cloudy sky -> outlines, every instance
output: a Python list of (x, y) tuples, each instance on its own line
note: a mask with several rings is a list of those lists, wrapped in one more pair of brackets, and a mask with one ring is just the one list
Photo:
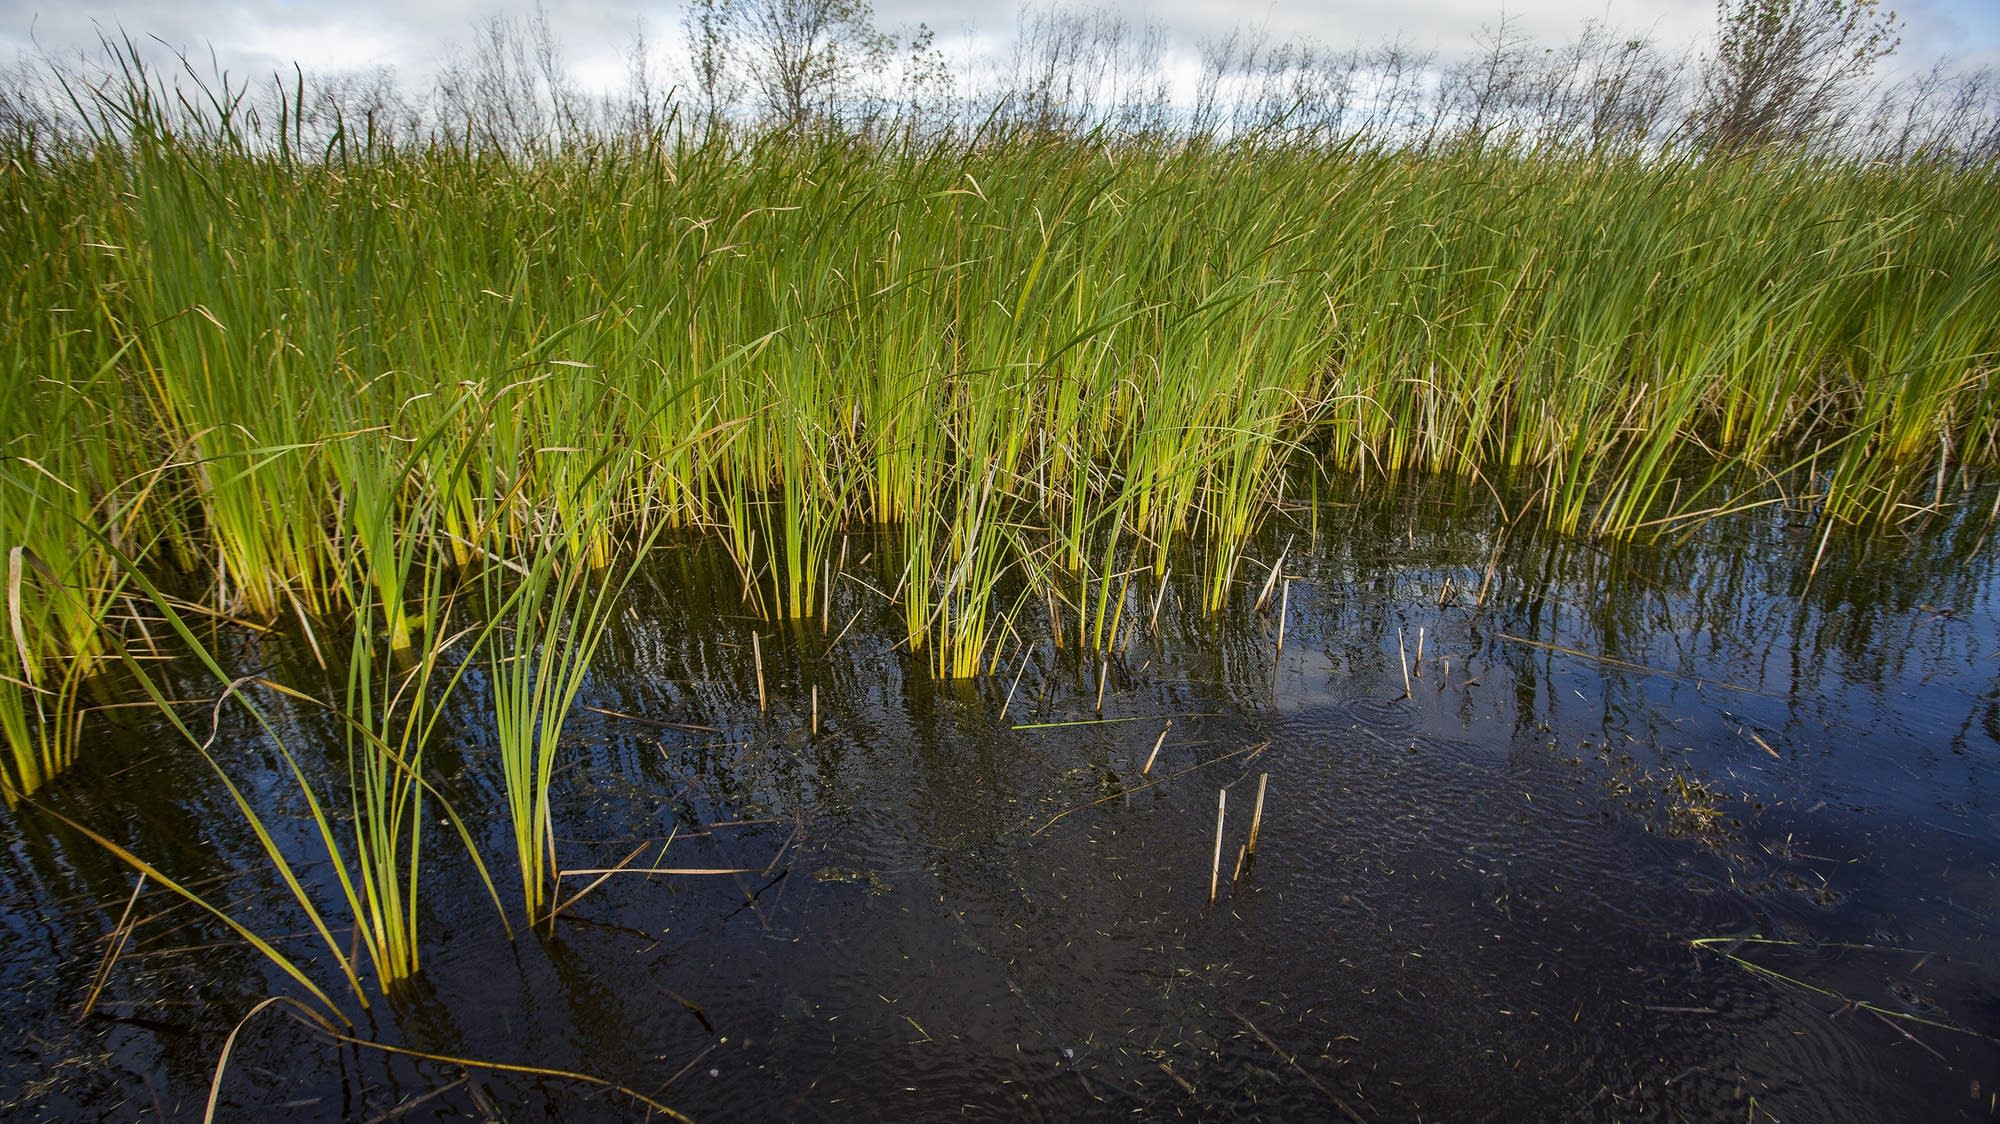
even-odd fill
[[(99, 31), (155, 37), (199, 57), (212, 50), (233, 75), (248, 77), (303, 64), (310, 71), (393, 65), (402, 81), (421, 85), (440, 62), (469, 42), (473, 25), (495, 14), (521, 15), (533, 9), (530, 0), (0, 0), (0, 63), (37, 48), (65, 55), (95, 44)], [(1371, 44), (1393, 37), (1446, 56), (1470, 50), (1476, 33), (1502, 18), (1503, 0), (1086, 0), (1077, 7), (1105, 7), (1164, 26), (1182, 45), (1238, 28), (1266, 31), (1273, 39), (1310, 38), (1334, 46)], [(681, 0), (547, 0), (547, 12), (563, 43), (571, 72), (583, 85), (606, 89), (622, 83), (634, 30), (642, 29), (661, 54), (672, 54), (680, 25)], [(1698, 44), (1710, 34), (1715, 19), (1713, 0), (1504, 0), (1509, 25), (1549, 45), (1569, 39), (1588, 18), (1663, 44)], [(1964, 63), (2000, 66), (2000, 0), (1887, 0), (1906, 20), (1900, 67), (1916, 68), (1944, 55)], [(938, 33), (940, 44), (986, 44), (1011, 36), (1020, 5), (1007, 0), (876, 0), (876, 24), (885, 30), (908, 29), (923, 21)]]

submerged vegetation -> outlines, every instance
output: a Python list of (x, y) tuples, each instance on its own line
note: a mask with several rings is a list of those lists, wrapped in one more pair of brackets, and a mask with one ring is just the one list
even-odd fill
[[(349, 634), (343, 715), (351, 841), (298, 775), (384, 991), (417, 971), (416, 906), (427, 740), (462, 675), (487, 677), (527, 926), (549, 915), (554, 870), (547, 790), (562, 729), (637, 553), (665, 529), (705, 529), (726, 544), (750, 612), (825, 629), (844, 529), (890, 528), (909, 655), (939, 678), (989, 675), (1032, 614), (1055, 646), (1105, 653), (1142, 620), (1172, 557), (1200, 557), (1199, 598), (1210, 613), (1242, 600), (1244, 547), (1297, 480), (1423, 472), (1480, 480), (1518, 514), (1575, 535), (1651, 536), (1725, 510), (1776, 501), (1816, 506), (1829, 529), (1943, 508), (1953, 471), (2000, 461), (2000, 177), (1990, 160), (1918, 157), (1884, 165), (1805, 148), (1536, 144), (1474, 130), (1417, 148), (1385, 136), (1056, 126), (999, 116), (963, 127), (854, 130), (667, 121), (524, 152), (464, 135), (392, 140), (358, 118), (306, 144), (307, 86), (261, 117), (226, 80), (192, 93), (159, 81), (132, 52), (107, 84), (70, 86), (82, 132), (59, 141), (16, 130), (0, 165), (6, 287), (0, 294), (0, 544), (5, 544), (7, 641), (0, 684), (8, 796), (32, 794), (75, 756), (79, 705), (101, 665), (161, 643), (200, 646), (187, 618), (299, 628), (308, 639)], [(357, 994), (355, 968), (286, 874)], [(481, 601), (483, 625), (453, 620), (457, 598)]]

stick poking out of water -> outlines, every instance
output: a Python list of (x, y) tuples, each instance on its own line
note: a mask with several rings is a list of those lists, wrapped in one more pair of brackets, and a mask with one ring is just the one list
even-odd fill
[(1155, 780), (1151, 780), (1091, 801), (1064, 810), (1051, 817), (1032, 832), (1030, 836), (1040, 836), (1066, 817), (1086, 809), (1115, 801), (1122, 801), (1136, 793), (1199, 770), (1241, 757), (1253, 757), (1267, 748), (1271, 743), (1267, 740), (1184, 768)]
[(1028, 665), (1028, 659), (1029, 653), (1024, 652), (1021, 664), (1005, 698), (999, 717), (999, 721), (1004, 724), (1011, 702)]
[(762, 667), (760, 638), (754, 630), (752, 635), (753, 659), (755, 667), (760, 714), (766, 711), (766, 692), (764, 672)]
[(1412, 698), (1410, 678), (1410, 670), (1403, 629), (1399, 625), (1398, 632), (1399, 658), (1405, 689), (1402, 698)]
[(1221, 788), (1218, 792), (1218, 805), (1215, 846), (1212, 860), (1211, 883), (1209, 897), (1209, 903), (1212, 907), (1216, 900), (1219, 887), (1219, 872), (1222, 852), (1227, 790)]
[(112, 932), (109, 944), (77, 1017), (79, 1025), (89, 1017), (99, 997), (107, 985), (114, 965), (126, 946), (139, 921), (132, 915), (148, 878), (143, 870), (136, 881), (131, 895), (118, 922)]
[[(1158, 618), (1162, 601), (1171, 570), (1169, 566), (1166, 571), (1162, 573), (1153, 603), (1150, 618), (1150, 627), (1151, 633), (1156, 639), (1159, 635)], [(1996, 501), (1996, 510), (2000, 510), (2000, 501)]]
[(811, 735), (816, 737), (819, 732), (819, 711), (817, 685), (815, 682), (810, 689), (811, 712), (810, 727)]
[(1268, 773), (1261, 773), (1259, 779), (1252, 817), (1245, 849), (1247, 856), (1254, 858), (1257, 848), (1268, 780)]
[(1288, 578), (1283, 581), (1280, 603), (1280, 609), (1276, 643), (1276, 651), (1281, 655), (1284, 641), (1286, 620), (1288, 612), (1289, 589), (1290, 579)]
[(1288, 537), (1287, 542), (1270, 571), (1266, 581), (1253, 605), (1253, 613), (1260, 613), (1268, 603), (1282, 570), (1292, 539)]
[(1172, 721), (1168, 719), (1141, 771), (1142, 775), (1149, 775), (1151, 769), (1157, 758), (1159, 752), (1172, 725)]
[(654, 727), (719, 734), (724, 732), (720, 728), (697, 724), (668, 721), (585, 704), (584, 710), (614, 718), (635, 722)]
[(833, 638), (828, 644), (826, 650), (830, 652), (840, 641), (858, 620), (861, 611), (857, 609), (848, 622), (839, 633), (835, 634)]

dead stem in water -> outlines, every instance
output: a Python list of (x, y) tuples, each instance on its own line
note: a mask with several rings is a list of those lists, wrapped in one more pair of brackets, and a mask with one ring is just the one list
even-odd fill
[(1039, 836), (1060, 820), (1076, 812), (1114, 801), (1121, 800), (1130, 795), (1213, 765), (1245, 755), (1253, 755), (1268, 747), (1271, 742), (1265, 741), (1183, 769), (1142, 784), (1123, 789), (1113, 794), (1057, 813), (1032, 832), (1030, 836)]
[(1742, 937), (1703, 937), (1690, 940), (1690, 948), (1716, 953), (1755, 975), (1838, 1002), (1843, 1008), (1867, 1011), (1885, 1019), (1899, 1020), (1968, 1036), (1989, 1042), (2000, 1042), (1992, 1036), (1961, 1026), (1923, 1017), (1914, 1013), (1887, 1008), (1812, 984), (1756, 963), (1738, 954), (1736, 949), (1744, 945), (1774, 946), (1808, 950), (1831, 949), (1884, 953), (1928, 958), (1932, 953), (1920, 950), (1851, 943), (1809, 943), (1770, 938)]
[(1249, 1030), (1263, 1044), (1295, 1070), (1310, 1084), (1338, 1108), (1342, 1114), (1355, 1124), (1367, 1124), (1366, 1120), (1346, 1101), (1302, 1066), (1294, 1055), (1285, 1050), (1233, 1006), (1225, 1006), (1226, 1010)]
[(1645, 675), (1671, 678), (1767, 698), (1781, 697), (1755, 688), (1644, 665), (1617, 658), (1588, 652), (1548, 642), (1502, 633), (1494, 633), (1496, 638), (1510, 642), (1587, 660), (1624, 671)]
[(213, 1123), (229, 1056), (240, 1033), (258, 1014), (275, 1005), (284, 1004), (293, 1008), (292, 1017), (308, 1028), (333, 1042), (399, 1056), (466, 1068), (580, 1082), (616, 1093), (682, 1124), (693, 1124), (689, 1117), (648, 1096), (621, 1084), (586, 1073), (558, 1068), (492, 1061), (418, 1050), (369, 1040), (342, 1033), (311, 1009), (288, 997), (275, 995), (260, 1002), (240, 1020), (226, 1041), (216, 1066), (203, 1118), (204, 1124)]

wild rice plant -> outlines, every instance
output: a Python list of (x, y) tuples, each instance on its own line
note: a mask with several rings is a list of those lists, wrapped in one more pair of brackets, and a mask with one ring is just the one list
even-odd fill
[[(447, 652), (458, 637), (430, 636), (414, 664), (391, 672), (383, 668), (371, 628), (358, 627), (349, 662), (343, 718), (347, 734), (348, 793), (353, 823), (353, 874), (350, 880), (345, 864), (335, 864), (382, 991), (394, 994), (421, 966), (418, 901), (425, 798), (429, 797), (455, 829), (505, 924), (498, 893), (463, 821), (424, 778), (425, 748), (445, 710), (446, 700), (466, 674), (468, 660), (446, 669)], [(446, 613), (440, 581), (433, 575), (422, 592), (426, 615), (441, 623)], [(370, 599), (365, 591), (359, 595), (364, 608)], [(390, 645), (390, 655), (408, 657)]]
[[(355, 924), (353, 947), (366, 956), (381, 994), (396, 994), (419, 969), (418, 902), (424, 803), (428, 797), (452, 825), (498, 910), (501, 902), (464, 822), (424, 778), (424, 750), (466, 665), (445, 669), (446, 652), (458, 638), (431, 633), (412, 664), (408, 645), (397, 645), (394, 622), (405, 619), (404, 608), (382, 612), (377, 632), (373, 576), (385, 569), (414, 573), (413, 556), (428, 539), (422, 527), (411, 527), (376, 547), (398, 553), (397, 559), (355, 558), (339, 580), (357, 610), (343, 702), (339, 707), (280, 684), (259, 681), (266, 690), (335, 710), (346, 733), (346, 797), (350, 841), (343, 847), (336, 818), (288, 744), (280, 727), (248, 694), (251, 677), (231, 679), (167, 596), (136, 570), (134, 580), (177, 638), (225, 686), (219, 708), (232, 701), (251, 714), (303, 798), (311, 827), (339, 886), (340, 903)], [(163, 716), (211, 766), (258, 842), (271, 871), (279, 876), (325, 946), (361, 1007), (370, 1005), (357, 962), (332, 935), (327, 904), (314, 900), (267, 820), (211, 749), (214, 735), (199, 740), (144, 667), (121, 648), (118, 655)], [(296, 961), (276, 949), (240, 920), (174, 881), (128, 850), (83, 826), (92, 839), (229, 925), (337, 1017), (346, 1018)], [(430, 567), (417, 591), (421, 620), (440, 626), (448, 613), (439, 569)], [(105, 547), (126, 566), (132, 565), (106, 542)], [(385, 669), (390, 657), (401, 667)]]
[[(1204, 603), (1223, 610), (1241, 554), (1290, 465), (1515, 480), (1545, 496), (1539, 516), (1575, 534), (1646, 535), (1703, 516), (1742, 481), (1813, 468), (1810, 499), (1837, 520), (1885, 520), (1938, 505), (1951, 469), (2000, 461), (2000, 251), (1993, 167), (1932, 162), (1885, 168), (1779, 151), (1731, 158), (1482, 143), (1402, 149), (1377, 138), (1086, 136), (1024, 128), (864, 137), (734, 130), (581, 138), (524, 157), (455, 138), (396, 145), (348, 131), (314, 154), (247, 115), (242, 86), (171, 87), (128, 52), (111, 84), (75, 93), (94, 130), (84, 144), (23, 154), (0, 169), (10, 287), (0, 298), (0, 361), (36, 375), (1, 387), (0, 547), (23, 549), (0, 681), (0, 720), (20, 784), (60, 716), (65, 668), (86, 685), (118, 570), (73, 528), (95, 526), (157, 573), (184, 566), (217, 611), (255, 616), (355, 613), (354, 555), (393, 649), (430, 643), (409, 592), (432, 565), (478, 568), (559, 548), (583, 569), (615, 567), (628, 541), (668, 526), (710, 526), (725, 537), (753, 602), (774, 618), (817, 613), (838, 533), (862, 521), (903, 527), (908, 640), (948, 676), (982, 666), (1004, 615), (1001, 587), (1074, 607), (1085, 646), (1110, 643), (1135, 558), (1163, 574), (1174, 543), (1202, 543)], [(400, 571), (401, 535), (429, 535)]]
[(549, 916), (557, 864), (551, 797), (552, 779), (564, 728), (584, 684), (591, 662), (636, 566), (608, 571), (594, 570), (554, 541), (516, 565), (490, 564), (483, 572), (489, 615), (500, 625), (489, 634), (487, 669), (493, 708), (494, 732), (526, 922), (532, 927)]
[[(427, 564), (435, 536), (423, 511), (405, 512), (400, 523), (391, 509), (428, 441), (397, 463), (398, 452), (382, 448), (376, 433), (333, 443), (329, 453), (337, 463), (358, 550), (339, 552), (344, 561), (337, 572), (342, 598), (354, 606), (354, 626), (340, 714), (346, 739), (347, 798), (352, 821), (351, 865), (328, 843), (344, 894), (359, 931), (357, 942), (367, 954), (383, 993), (396, 993), (421, 967), (418, 900), (426, 796), (431, 797), (455, 829), (498, 908), (498, 895), (465, 825), (425, 779), (425, 751), (450, 696), (466, 673), (469, 660), (445, 667), (449, 651), (471, 628), (452, 636), (444, 633), (451, 606), (441, 565)], [(423, 640), (413, 652), (412, 634)]]

